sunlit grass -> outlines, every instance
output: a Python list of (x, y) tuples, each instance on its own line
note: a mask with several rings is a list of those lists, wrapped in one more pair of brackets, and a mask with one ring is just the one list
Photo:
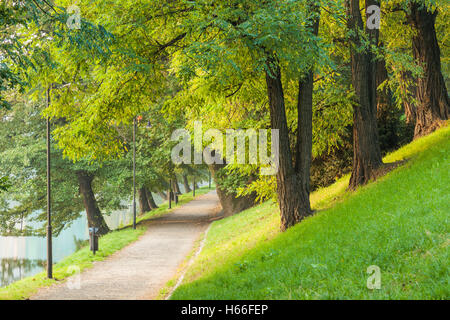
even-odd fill
[[(449, 182), (450, 127), (446, 127), (431, 135), (418, 140), (386, 156), (384, 162), (410, 159), (406, 164), (356, 192), (346, 192), (349, 176), (344, 177), (332, 186), (316, 191), (311, 197), (312, 205), (318, 212), (284, 233), (279, 232), (279, 212), (274, 204), (266, 203), (226, 219), (214, 223), (210, 230), (204, 249), (187, 273), (183, 284), (174, 293), (171, 299), (408, 299), (448, 299), (450, 295), (448, 263), (450, 195)], [(367, 266), (376, 265), (381, 268), (381, 290), (371, 290), (367, 288)]]

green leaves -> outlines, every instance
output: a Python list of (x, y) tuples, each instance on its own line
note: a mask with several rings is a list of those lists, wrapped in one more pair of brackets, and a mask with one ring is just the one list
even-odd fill
[(11, 187), (10, 183), (9, 185), (9, 181), (8, 177), (0, 177), (0, 194), (3, 191), (7, 191), (9, 187)]

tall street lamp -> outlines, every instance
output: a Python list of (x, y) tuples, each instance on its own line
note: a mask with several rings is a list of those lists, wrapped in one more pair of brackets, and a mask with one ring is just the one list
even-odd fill
[[(46, 123), (46, 140), (47, 144), (46, 148), (47, 158), (47, 235), (47, 276), (50, 280), (52, 277), (52, 266), (53, 262), (52, 251), (52, 236), (51, 213), (51, 141), (51, 137), (50, 133), (51, 129), (50, 119), (47, 116)], [(70, 83), (58, 84), (53, 83), (47, 88), (46, 97), (46, 104), (47, 110), (50, 106), (51, 100), (51, 89), (59, 89), (70, 86)]]
[(134, 117), (133, 120), (133, 229), (136, 229), (136, 117)]
[[(51, 156), (50, 143), (50, 120), (48, 116), (46, 122), (47, 129), (46, 133), (47, 145), (47, 276), (50, 280), (52, 277), (52, 236), (51, 215), (51, 179), (50, 172), (51, 164), (50, 160)], [(46, 105), (48, 110), (50, 104), (50, 98), (51, 86), (49, 86), (47, 90), (47, 101)]]

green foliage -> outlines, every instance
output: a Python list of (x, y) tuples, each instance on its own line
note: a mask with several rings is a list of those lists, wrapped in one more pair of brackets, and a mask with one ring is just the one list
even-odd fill
[(10, 186), (8, 177), (0, 177), (0, 192), (5, 191), (7, 191)]
[[(17, 94), (15, 98), (14, 108), (0, 110), (0, 171), (9, 176), (9, 189), (0, 196), (0, 233), (12, 235), (17, 234), (26, 235), (35, 234), (44, 235), (46, 231), (42, 222), (46, 220), (46, 139), (46, 121), (40, 115), (43, 108), (42, 104), (27, 101), (27, 97)], [(81, 161), (75, 164), (62, 156), (62, 152), (52, 142), (51, 155), (51, 168), (52, 188), (53, 230), (56, 235), (64, 228), (70, 226), (70, 223), (79, 217), (84, 208), (79, 189), (79, 184), (76, 174), (79, 170), (88, 171), (95, 176), (94, 185), (94, 191), (102, 201), (101, 208), (110, 210), (120, 208), (121, 194), (115, 191), (111, 192), (104, 187), (107, 183), (109, 172), (106, 168), (102, 168), (95, 164), (90, 164), (86, 161)], [(23, 219), (40, 222), (41, 228), (27, 227), (23, 229), (17, 229), (17, 225), (21, 227)], [(51, 124), (57, 126), (57, 121)], [(120, 162), (113, 165), (119, 166)]]
[[(279, 222), (276, 206), (270, 201), (234, 216), (213, 223), (202, 251), (185, 275), (183, 284), (174, 292), (172, 299), (448, 299), (448, 222), (449, 182), (447, 170), (448, 164), (450, 126), (427, 137), (417, 140), (384, 158), (388, 162), (410, 158), (408, 163), (385, 177), (351, 194), (345, 192), (349, 176), (343, 178), (335, 184), (311, 194), (312, 206), (320, 211), (283, 233), (279, 233)], [(366, 286), (368, 275), (366, 271), (369, 265), (378, 265), (381, 270), (381, 290), (369, 290)]]

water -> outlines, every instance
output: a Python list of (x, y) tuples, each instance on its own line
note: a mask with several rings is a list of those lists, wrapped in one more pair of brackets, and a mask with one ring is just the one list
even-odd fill
[[(0, 236), (0, 287), (8, 285), (23, 278), (34, 275), (45, 270), (47, 255), (46, 237), (6, 237)], [(84, 211), (79, 219), (74, 221), (71, 226), (61, 232), (58, 237), (53, 237), (52, 243), (53, 247), (53, 259), (54, 263), (58, 262), (78, 249), (78, 244), (83, 241), (88, 239), (88, 228), (87, 221)], [(104, 216), (106, 222), (112, 230), (124, 225), (130, 224), (132, 220), (131, 204), (128, 209), (115, 211), (110, 214)], [(164, 201), (158, 195), (154, 195), (155, 201), (158, 205)], [(184, 187), (180, 184), (181, 191), (184, 192)], [(199, 183), (200, 187), (206, 183)]]
[[(0, 287), (8, 285), (25, 277), (34, 275), (45, 270), (47, 255), (47, 242), (46, 237), (29, 236), (23, 237), (0, 236)], [(56, 237), (52, 239), (53, 258), (54, 264), (76, 251), (79, 247), (79, 243), (89, 239), (88, 225), (85, 213), (83, 211), (81, 217), (74, 221), (69, 227), (65, 229)], [(113, 211), (110, 215), (103, 216), (109, 228), (113, 230), (117, 228), (131, 223), (133, 217), (131, 209)], [(161, 203), (163, 200), (156, 195), (154, 197), (157, 204)]]

